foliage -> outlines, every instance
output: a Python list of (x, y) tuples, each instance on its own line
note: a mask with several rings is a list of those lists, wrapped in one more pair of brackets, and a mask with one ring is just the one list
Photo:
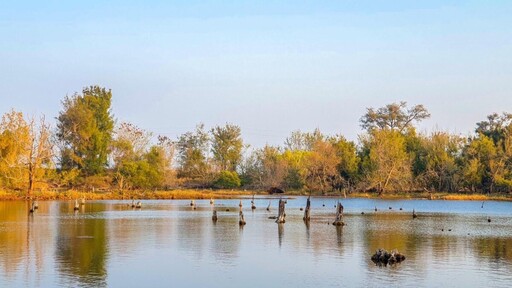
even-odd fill
[(237, 173), (235, 172), (225, 170), (220, 172), (217, 178), (214, 183), (214, 188), (229, 189), (236, 188), (240, 187), (241, 183), (241, 181)]
[(395, 190), (402, 191), (408, 188), (411, 180), (411, 162), (409, 156), (406, 151), (405, 138), (399, 132), (391, 130), (375, 130), (361, 138), (363, 147), (361, 155), (362, 159), (362, 171), (365, 176), (365, 184), (367, 188), (371, 188), (377, 190), (380, 194), (388, 190)]
[(399, 103), (393, 103), (377, 109), (371, 108), (367, 108), (367, 112), (360, 120), (362, 128), (368, 131), (376, 129), (387, 129), (399, 131), (400, 133), (404, 132), (407, 128), (411, 128), (414, 121), (418, 122), (431, 116), (423, 105), (417, 105), (407, 110), (407, 104), (403, 101)]
[(27, 188), (27, 197), (30, 197), (36, 183), (45, 181), (47, 172), (52, 165), (53, 149), (53, 145), (51, 141), (51, 131), (43, 116), (37, 122), (34, 117), (26, 120), (22, 113), (14, 110), (3, 115), (0, 125), (0, 180), (3, 186), (15, 189)]
[[(180, 187), (202, 187), (258, 189), (265, 190), (272, 187), (278, 187), (294, 193), (322, 192), (339, 192), (376, 191), (383, 197), (392, 197), (388, 191), (405, 194), (413, 192), (426, 194), (436, 190), (445, 193), (512, 193), (512, 113), (494, 113), (476, 124), (475, 134), (467, 137), (439, 131), (428, 134), (416, 132), (414, 124), (431, 116), (421, 104), (408, 108), (405, 102), (393, 103), (377, 109), (369, 108), (360, 120), (365, 131), (356, 144), (340, 135), (325, 135), (318, 128), (311, 132), (293, 131), (282, 146), (267, 146), (246, 151), (239, 126), (228, 124), (207, 130), (203, 124), (199, 124), (194, 131), (187, 132), (174, 139), (164, 136), (153, 137), (152, 133), (125, 121), (115, 127), (111, 109), (112, 92), (97, 86), (83, 88), (83, 93), (64, 98), (58, 118), (55, 139), (45, 118), (25, 117), (21, 112), (11, 111), (4, 114), (0, 123), (0, 188), (16, 191), (16, 195), (31, 196), (37, 188), (116, 189), (121, 192), (127, 189), (152, 191)], [(55, 146), (59, 148), (59, 166), (53, 164)]]
[(241, 130), (239, 126), (227, 124), (223, 127), (217, 126), (211, 130), (212, 138), (212, 143), (211, 148), (214, 160), (215, 160), (221, 170), (235, 171), (242, 157), (243, 141), (241, 137)]
[(188, 132), (183, 134), (179, 137), (176, 145), (178, 156), (179, 171), (178, 174), (181, 177), (196, 179), (205, 177), (210, 171), (208, 161), (209, 135), (205, 132), (203, 124), (199, 124), (196, 128), (195, 132)]
[(62, 102), (63, 108), (58, 117), (57, 132), (57, 136), (61, 143), (61, 168), (66, 171), (75, 168), (79, 170), (83, 176), (99, 174), (104, 172), (108, 164), (107, 159), (111, 142), (114, 123), (113, 117), (111, 113), (111, 106), (112, 94), (110, 90), (96, 86), (91, 86), (83, 89), (82, 94), (75, 93), (72, 97), (66, 96)]

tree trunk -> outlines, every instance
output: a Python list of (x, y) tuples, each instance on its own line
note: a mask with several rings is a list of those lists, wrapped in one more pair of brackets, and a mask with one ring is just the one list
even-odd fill
[(310, 195), (307, 200), (307, 202), (304, 214), (303, 220), (307, 222), (308, 221), (310, 220)]
[(279, 202), (278, 219), (277, 217), (276, 223), (285, 223), (285, 201), (284, 201), (281, 199), (280, 198)]
[(334, 220), (333, 225), (338, 226), (344, 226), (345, 224), (343, 221), (343, 207), (341, 203), (339, 201), (337, 204), (336, 215), (335, 222)]

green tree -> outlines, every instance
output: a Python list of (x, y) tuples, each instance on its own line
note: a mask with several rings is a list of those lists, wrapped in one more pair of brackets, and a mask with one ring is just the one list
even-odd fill
[(240, 187), (241, 183), (241, 181), (237, 173), (233, 171), (221, 171), (218, 176), (214, 183), (214, 187), (216, 188), (227, 189), (231, 189)]
[(432, 190), (453, 192), (458, 190), (460, 183), (460, 168), (458, 164), (458, 159), (462, 150), (463, 138), (443, 132), (434, 132), (428, 137), (422, 137), (421, 142), (423, 151), (421, 159), (423, 168), (421, 172), (418, 176), (423, 180), (424, 187)]
[(345, 188), (349, 190), (355, 185), (358, 179), (358, 171), (359, 159), (357, 153), (356, 145), (351, 141), (347, 140), (342, 136), (331, 137), (330, 141), (333, 146), (339, 162), (337, 165), (338, 174), (335, 180), (336, 180), (332, 188), (339, 189)]
[(221, 170), (235, 171), (242, 158), (243, 141), (241, 135), (241, 130), (239, 126), (228, 124), (224, 126), (217, 126), (211, 130), (212, 140), (212, 145), (211, 150), (215, 161)]
[(134, 179), (140, 176), (136, 173), (145, 171), (141, 165), (142, 158), (149, 148), (149, 144), (152, 134), (130, 123), (124, 122), (116, 127), (110, 149), (111, 153), (112, 161), (114, 165), (114, 180), (120, 190), (124, 189), (127, 186), (142, 186), (135, 183)]
[(75, 93), (72, 97), (66, 96), (62, 103), (64, 109), (59, 113), (57, 127), (57, 137), (62, 142), (61, 153), (61, 168), (64, 170), (78, 169), (85, 176), (100, 174), (105, 171), (108, 163), (108, 155), (111, 142), (114, 123), (113, 117), (111, 113), (111, 106), (112, 94), (110, 90), (96, 86), (91, 86), (83, 89), (82, 94)]
[(178, 157), (178, 161), (179, 167), (178, 176), (181, 177), (196, 179), (205, 179), (210, 172), (210, 167), (208, 160), (209, 137), (206, 131), (205, 133), (204, 124), (199, 124), (196, 128), (195, 132), (188, 132), (181, 135), (177, 141), (176, 146)]

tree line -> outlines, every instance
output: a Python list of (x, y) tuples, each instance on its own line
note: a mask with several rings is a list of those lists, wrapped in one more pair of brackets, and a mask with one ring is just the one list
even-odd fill
[(373, 191), (379, 194), (400, 191), (439, 191), (448, 192), (511, 193), (512, 186), (512, 113), (492, 114), (476, 124), (475, 133), (469, 137), (438, 131), (426, 134), (417, 132), (415, 125), (431, 116), (423, 104), (410, 107), (404, 102), (392, 103), (380, 108), (369, 108), (360, 119), (362, 131), (357, 142), (350, 141), (341, 135), (325, 135), (318, 129), (311, 132), (293, 131), (281, 146), (269, 146), (253, 149), (243, 142), (240, 126), (229, 124), (208, 129), (202, 124), (174, 139), (152, 133), (128, 122), (116, 123), (111, 107), (112, 92), (102, 87), (91, 86), (62, 100), (62, 106), (53, 129), (44, 117), (28, 117), (21, 112), (13, 110), (4, 114), (0, 124), (0, 187), (9, 190), (26, 190), (29, 197), (35, 188), (44, 189), (53, 188), (114, 189), (231, 188), (263, 190), (275, 187), (285, 190), (298, 190), (322, 193), (334, 191)]

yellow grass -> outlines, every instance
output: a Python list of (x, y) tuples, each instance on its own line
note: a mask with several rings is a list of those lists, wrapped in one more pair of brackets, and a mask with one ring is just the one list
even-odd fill
[[(101, 193), (89, 191), (85, 192), (74, 190), (70, 190), (62, 192), (48, 191), (34, 191), (33, 198), (41, 200), (71, 200), (84, 198), (90, 200), (111, 200), (134, 199), (223, 199), (237, 198), (241, 196), (249, 196), (253, 194), (267, 194), (266, 192), (256, 191), (234, 190), (187, 189), (178, 189), (180, 190), (158, 191), (114, 191)], [(414, 193), (405, 192), (391, 193), (386, 193), (379, 197), (377, 193), (356, 192), (347, 195), (347, 197), (354, 198), (398, 199), (421, 199), (444, 200), (463, 200), (486, 201), (492, 200), (505, 201), (512, 201), (512, 196), (505, 194), (494, 194), (490, 195), (478, 194), (454, 194), (442, 192), (426, 193), (428, 192)], [(0, 200), (21, 200), (25, 198), (25, 191), (8, 191), (0, 190)], [(285, 194), (289, 196), (310, 195), (308, 191), (289, 191)], [(330, 193), (322, 196), (338, 197), (343, 196), (339, 193)], [(319, 196), (317, 192), (311, 194)]]
[[(48, 191), (37, 191), (33, 193), (32, 198), (42, 200), (71, 200), (84, 198), (90, 200), (107, 200), (130, 199), (208, 199), (212, 198), (217, 199), (223, 199), (236, 198), (242, 195), (249, 196), (256, 192), (251, 191), (231, 190), (198, 190), (187, 189), (183, 190), (159, 191), (115, 191), (102, 193), (92, 192), (85, 192), (74, 190), (70, 190), (62, 192)], [(25, 198), (25, 192), (7, 191), (0, 191), (0, 200), (21, 200)]]

